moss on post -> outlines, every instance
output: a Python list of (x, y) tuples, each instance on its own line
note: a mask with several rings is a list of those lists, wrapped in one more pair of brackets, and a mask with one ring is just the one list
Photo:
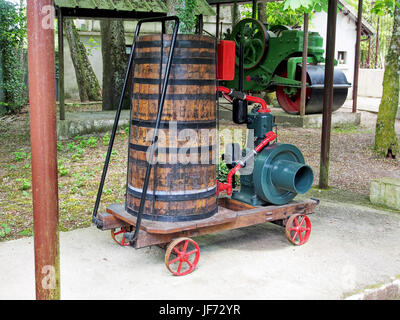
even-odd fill
[[(395, 117), (397, 112), (399, 101), (399, 77), (400, 65), (399, 61), (400, 51), (400, 10), (397, 5), (395, 9), (392, 35), (388, 52), (386, 58), (386, 62), (383, 83), (383, 91), (376, 124), (375, 141), (375, 150), (378, 154), (383, 156), (387, 155), (389, 149), (391, 149), (393, 154), (397, 154), (399, 151), (398, 139), (395, 130)], [(395, 1), (400, 5), (400, 0)]]

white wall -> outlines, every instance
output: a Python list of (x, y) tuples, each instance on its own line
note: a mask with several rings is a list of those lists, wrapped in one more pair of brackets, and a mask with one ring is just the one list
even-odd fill
[[(335, 52), (335, 58), (338, 59), (338, 51), (346, 51), (346, 64), (339, 64), (337, 67), (341, 69), (345, 73), (348, 82), (353, 83), (354, 63), (355, 55), (356, 33), (356, 25), (354, 21), (340, 13), (339, 13), (337, 17), (336, 33)], [(326, 44), (327, 12), (319, 12), (314, 14), (310, 22), (310, 26), (309, 27), (310, 31), (315, 31), (320, 33), (324, 40), (323, 45), (325, 50)], [(351, 98), (352, 91), (350, 87), (349, 91), (348, 98)]]
[(382, 85), (383, 81), (384, 69), (359, 69), (359, 76), (358, 95), (360, 96), (380, 98), (382, 95), (383, 86)]

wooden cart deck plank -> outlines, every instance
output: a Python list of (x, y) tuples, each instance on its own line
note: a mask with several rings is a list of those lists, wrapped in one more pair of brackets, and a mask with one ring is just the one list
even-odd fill
[[(226, 208), (219, 208), (218, 212), (211, 217), (205, 219), (188, 221), (176, 222), (171, 222), (153, 221), (142, 219), (141, 224), (141, 229), (149, 233), (163, 234), (167, 234), (179, 232), (208, 226), (212, 226), (227, 223), (232, 221), (236, 219), (237, 212)], [(107, 209), (107, 213), (108, 213), (129, 224), (135, 226), (136, 224), (136, 217), (128, 213), (124, 208), (124, 204), (112, 204)]]

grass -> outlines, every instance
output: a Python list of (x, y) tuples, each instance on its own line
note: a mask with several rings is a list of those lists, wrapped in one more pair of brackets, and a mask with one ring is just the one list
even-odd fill
[[(96, 196), (108, 144), (110, 137), (108, 133), (103, 135), (84, 137), (78, 136), (71, 140), (57, 142), (58, 158), (59, 210), (59, 227), (62, 232), (76, 228), (91, 226), (91, 216)], [(26, 128), (24, 134), (17, 134), (2, 127), (0, 131), (0, 141), (11, 141), (11, 145), (2, 143), (0, 147), (3, 157), (0, 163), (0, 241), (13, 239), (32, 235), (32, 196), (30, 159), (31, 155), (29, 148), (29, 132)], [(115, 161), (126, 157), (128, 135), (126, 129), (118, 131), (115, 143), (101, 204), (100, 211), (105, 210), (105, 206), (111, 203), (123, 201), (125, 196), (126, 165), (124, 161)], [(18, 151), (11, 153), (5, 150), (13, 148)]]
[(375, 131), (371, 128), (369, 128), (362, 126), (356, 126), (352, 124), (346, 124), (332, 128), (332, 132), (342, 134), (363, 134), (372, 133)]

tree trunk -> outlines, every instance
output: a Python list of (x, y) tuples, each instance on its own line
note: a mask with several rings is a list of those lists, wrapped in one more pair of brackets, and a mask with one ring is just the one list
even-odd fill
[(232, 31), (236, 24), (239, 22), (240, 18), (240, 14), (239, 7), (237, 3), (238, 2), (234, 2), (234, 3), (231, 7), (231, 15), (232, 27)]
[[(194, 34), (196, 25), (196, 17), (194, 11), (197, 4), (197, 0), (166, 0), (167, 11), (167, 15), (176, 15), (180, 20), (179, 34)], [(168, 23), (167, 28), (168, 32), (171, 33), (173, 29), (173, 23)]]
[[(397, 154), (399, 150), (398, 142), (398, 138), (395, 131), (395, 117), (397, 112), (399, 101), (399, 76), (400, 66), (399, 62), (400, 50), (400, 11), (399, 7), (395, 6), (393, 29), (389, 49), (386, 58), (385, 69), (383, 83), (383, 91), (376, 124), (375, 141), (375, 151), (379, 154), (385, 156), (390, 148), (393, 154)], [(400, 0), (395, 1), (400, 5)]]
[[(124, 82), (129, 57), (126, 53), (125, 35), (123, 21), (105, 19), (107, 20), (100, 20), (102, 49), (103, 69), (103, 99), (102, 110), (115, 110), (118, 106)], [(128, 94), (130, 90), (128, 86), (126, 98), (125, 97), (123, 108), (129, 108)]]
[(258, 2), (258, 20), (259, 20), (263, 23), (267, 23), (266, 6), (266, 0), (263, 0)]
[(65, 33), (69, 44), (71, 56), (75, 71), (80, 99), (82, 102), (87, 101), (96, 101), (101, 100), (101, 89), (97, 78), (89, 61), (84, 44), (80, 41), (78, 32), (72, 20), (70, 19), (64, 19), (64, 25)]

